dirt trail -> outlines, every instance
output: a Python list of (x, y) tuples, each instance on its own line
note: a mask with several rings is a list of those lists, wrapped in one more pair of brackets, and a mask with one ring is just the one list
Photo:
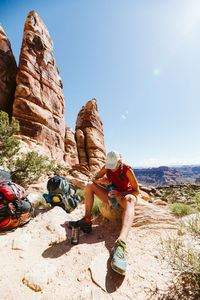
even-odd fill
[[(82, 204), (72, 214), (66, 214), (61, 208), (56, 207), (48, 211), (40, 210), (36, 218), (23, 227), (0, 235), (0, 263), (1, 267), (0, 280), (0, 296), (1, 300), (7, 299), (12, 300), (21, 300), (25, 299), (34, 300), (96, 299), (132, 299), (136, 300), (155, 299), (161, 299), (157, 292), (161, 293), (167, 290), (174, 280), (175, 274), (166, 263), (159, 260), (160, 238), (168, 233), (176, 231), (173, 229), (153, 228), (148, 226), (138, 227), (132, 227), (129, 236), (127, 244), (127, 259), (128, 265), (126, 277), (122, 277), (111, 270), (110, 265), (109, 253), (115, 240), (118, 236), (120, 228), (120, 224), (111, 222), (100, 217), (94, 221), (93, 231), (91, 235), (80, 233), (80, 244), (73, 246), (70, 241), (71, 233), (67, 228), (66, 222), (73, 219), (78, 219), (83, 215), (84, 209)], [(91, 274), (90, 266), (93, 260), (98, 257), (102, 258), (104, 254), (107, 260), (102, 261), (102, 269), (96, 268), (94, 272), (102, 278), (103, 274), (103, 268), (106, 267), (105, 284), (105, 290), (93, 282)]]

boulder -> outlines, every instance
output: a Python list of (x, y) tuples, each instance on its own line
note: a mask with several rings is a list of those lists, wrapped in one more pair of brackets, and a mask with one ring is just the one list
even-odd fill
[(144, 200), (150, 202), (152, 202), (152, 200), (148, 193), (141, 190), (140, 191), (140, 197)]
[(35, 141), (36, 144), (41, 144), (45, 152), (49, 153), (51, 158), (62, 163), (65, 149), (64, 145), (65, 131), (65, 111), (64, 98), (62, 90), (62, 84), (53, 53), (53, 43), (50, 37), (48, 30), (40, 18), (35, 11), (31, 11), (28, 15), (25, 23), (21, 50), (19, 62), (19, 67), (16, 78), (17, 86), (15, 94), (15, 98), (13, 108), (13, 116), (20, 122), (20, 135), (23, 140), (23, 136), (28, 137)]
[(113, 222), (118, 221), (122, 220), (121, 219), (123, 210), (121, 206), (116, 207), (118, 208), (112, 209), (110, 208), (109, 205), (103, 202), (102, 202), (99, 207), (99, 210), (103, 217), (104, 217), (109, 220)]
[(71, 170), (71, 174), (69, 174), (65, 176), (66, 180), (74, 184), (76, 187), (80, 189), (84, 189), (86, 186), (89, 180), (89, 177), (82, 173), (76, 170)]
[(14, 95), (16, 86), (16, 79), (17, 67), (16, 62), (14, 56), (12, 52), (10, 43), (0, 23), (0, 110), (2, 110), (8, 113), (9, 117), (11, 117), (12, 111), (12, 107), (14, 99)]
[[(51, 245), (65, 241), (66, 241), (67, 237), (67, 233), (65, 227), (61, 225), (66, 222), (67, 215), (68, 215), (61, 207), (57, 206), (55, 206), (44, 214), (40, 214), (32, 221), (32, 225), (33, 227), (38, 226), (38, 222), (44, 223), (43, 224), (44, 228), (43, 232), (43, 236), (45, 234), (45, 238), (48, 240), (48, 244)], [(36, 237), (39, 238), (43, 238), (41, 237)], [(45, 229), (45, 233), (44, 232)]]
[(29, 200), (35, 208), (39, 207), (41, 204), (45, 204), (45, 200), (43, 196), (43, 193), (39, 192), (32, 192), (28, 194), (28, 198)]
[[(175, 229), (177, 228), (177, 224), (176, 220), (170, 213), (167, 209), (159, 207), (153, 204), (143, 200), (140, 196), (138, 200), (137, 204), (135, 208), (135, 215), (133, 223), (134, 228), (135, 227), (152, 228), (170, 228)], [(102, 203), (99, 208), (100, 211), (103, 216), (104, 217), (112, 221), (117, 221), (121, 220), (123, 209), (119, 206), (115, 209), (111, 209), (108, 204), (104, 203)]]

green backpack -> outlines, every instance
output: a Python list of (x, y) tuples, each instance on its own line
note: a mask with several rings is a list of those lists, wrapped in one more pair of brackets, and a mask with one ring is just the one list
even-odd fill
[(47, 185), (47, 189), (49, 194), (43, 194), (44, 199), (45, 198), (46, 202), (51, 204), (53, 206), (59, 206), (61, 207), (68, 213), (72, 212), (78, 205), (80, 201), (80, 198), (77, 193), (76, 188), (73, 184), (66, 181), (64, 177), (58, 176), (56, 175), (48, 180)]

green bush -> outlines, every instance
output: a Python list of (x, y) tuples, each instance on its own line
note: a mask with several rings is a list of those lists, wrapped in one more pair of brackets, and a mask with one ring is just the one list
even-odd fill
[(85, 196), (85, 189), (81, 190), (82, 189), (78, 189), (77, 192), (77, 193), (79, 196), (82, 202), (83, 200), (84, 202)]
[(173, 213), (177, 215), (177, 216), (181, 216), (193, 214), (197, 212), (197, 209), (193, 207), (192, 207), (189, 205), (188, 204), (175, 202), (176, 203), (171, 204), (170, 207)]
[(26, 187), (30, 184), (38, 181), (41, 177), (49, 172), (54, 171), (54, 172), (63, 170), (65, 171), (64, 167), (48, 159), (48, 157), (40, 155), (34, 151), (29, 152), (25, 154), (21, 154), (20, 157), (16, 157), (16, 155), (19, 151), (20, 147), (20, 143), (13, 135), (19, 131), (19, 124), (13, 117), (10, 123), (9, 121), (8, 114), (0, 110), (0, 166), (10, 171), (12, 181), (13, 181)]
[(12, 181), (13, 181), (24, 186), (25, 188), (29, 184), (34, 183), (32, 182), (37, 182), (42, 175), (46, 175), (52, 169), (53, 165), (46, 156), (39, 155), (37, 152), (33, 151), (31, 152), (27, 152), (29, 153), (23, 155), (22, 158), (17, 157), (16, 159), (13, 159), (8, 162), (7, 167), (9, 170), (11, 175)]
[(95, 197), (94, 200), (94, 204), (93, 205), (91, 215), (92, 213), (92, 217), (96, 216), (99, 212), (99, 207), (102, 202), (101, 203), (101, 199), (100, 201), (99, 199)]
[[(96, 217), (94, 216), (98, 215), (99, 211), (99, 207), (102, 202), (96, 197), (94, 197), (94, 201), (91, 213), (92, 217)], [(83, 202), (85, 201), (85, 189), (83, 190), (79, 190), (81, 189), (77, 190), (77, 192)]]
[[(196, 193), (196, 197), (192, 200), (194, 207), (181, 203), (175, 203), (171, 205), (173, 212), (181, 216), (184, 215), (193, 214), (192, 216), (185, 218), (181, 220), (180, 225), (179, 231), (181, 235), (168, 236), (167, 238), (161, 240), (162, 250), (160, 251), (161, 257), (169, 262), (174, 268), (180, 272), (177, 279), (179, 283), (176, 287), (176, 296), (181, 293), (185, 294), (187, 289), (188, 296), (189, 295), (187, 299), (200, 299), (200, 250), (199, 246), (200, 242), (200, 215), (199, 210), (200, 195)], [(180, 299), (186, 299), (185, 297)]]
[(0, 165), (4, 167), (8, 159), (12, 157), (19, 151), (20, 147), (20, 142), (15, 138), (12, 136), (15, 134), (19, 131), (19, 124), (13, 117), (10, 123), (9, 118), (7, 113), (0, 111)]

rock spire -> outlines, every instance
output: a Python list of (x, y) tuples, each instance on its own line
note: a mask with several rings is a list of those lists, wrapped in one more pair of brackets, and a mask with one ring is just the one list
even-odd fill
[(91, 99), (93, 100), (88, 101), (85, 106), (83, 106), (78, 115), (76, 123), (76, 134), (77, 146), (79, 158), (80, 163), (87, 163), (91, 172), (95, 172), (99, 170), (103, 165), (105, 161), (105, 149), (104, 140), (103, 125), (98, 111), (96, 99)]
[(62, 90), (62, 84), (53, 53), (53, 43), (51, 39), (47, 28), (35, 11), (31, 11), (28, 15), (25, 23), (21, 50), (19, 62), (19, 68), (16, 79), (17, 85), (13, 109), (13, 116), (20, 122), (20, 132), (22, 139), (28, 137), (33, 141), (42, 146), (45, 150), (46, 154), (57, 161), (62, 162), (64, 154), (65, 122), (65, 111), (64, 98)]

